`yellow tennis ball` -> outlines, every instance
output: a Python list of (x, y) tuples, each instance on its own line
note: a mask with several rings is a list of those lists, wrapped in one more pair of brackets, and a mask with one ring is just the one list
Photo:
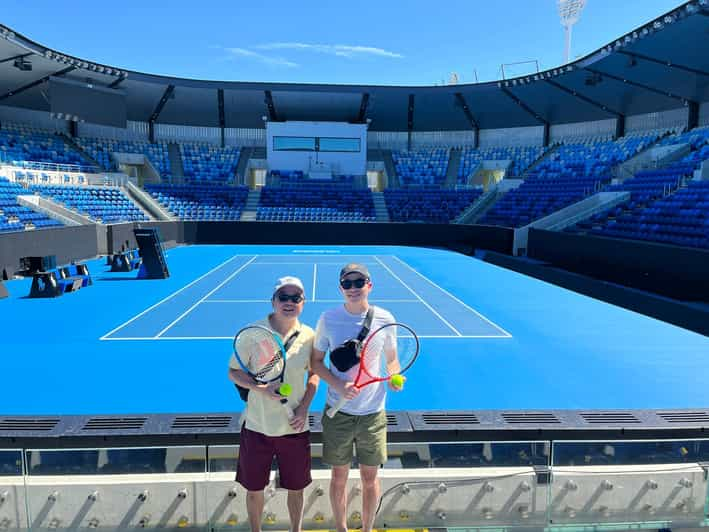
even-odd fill
[(399, 374), (392, 375), (391, 382), (391, 385), (397, 388), (402, 388), (404, 384), (405, 380), (403, 376)]
[(291, 385), (287, 383), (283, 383), (279, 388), (279, 394), (285, 397), (288, 397), (292, 392), (292, 387)]

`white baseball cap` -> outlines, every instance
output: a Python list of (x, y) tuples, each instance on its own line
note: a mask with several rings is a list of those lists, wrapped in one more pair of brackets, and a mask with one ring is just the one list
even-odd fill
[(301, 293), (305, 293), (304, 287), (302, 282), (299, 278), (292, 276), (286, 276), (278, 279), (274, 287), (273, 292), (274, 296), (281, 288), (288, 286), (293, 286), (299, 289)]

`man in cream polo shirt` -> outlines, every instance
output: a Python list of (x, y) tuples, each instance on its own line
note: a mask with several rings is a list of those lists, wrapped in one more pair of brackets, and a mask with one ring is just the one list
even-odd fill
[(291, 421), (281, 403), (282, 396), (277, 392), (281, 383), (259, 384), (243, 371), (233, 354), (229, 363), (229, 379), (236, 384), (249, 390), (248, 399), (242, 421), (239, 456), (236, 480), (247, 489), (247, 510), (252, 532), (260, 532), (264, 501), (264, 489), (268, 483), (272, 460), (275, 455), (278, 462), (281, 486), (288, 490), (288, 506), (291, 523), (290, 531), (300, 532), (303, 512), (303, 489), (311, 483), (311, 473), (310, 436), (308, 422), (308, 409), (317, 389), (319, 378), (310, 371), (310, 359), (314, 336), (312, 328), (302, 324), (298, 320), (304, 305), (304, 290), (302, 282), (297, 277), (284, 277), (277, 280), (272, 297), (273, 313), (255, 324), (272, 330), (280, 336), (284, 344), (290, 343), (287, 353), (284, 381), (293, 387), (287, 402), (295, 414)]

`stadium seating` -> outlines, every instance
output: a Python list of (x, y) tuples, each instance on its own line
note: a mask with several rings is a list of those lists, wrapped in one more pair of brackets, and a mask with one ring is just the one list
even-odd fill
[(239, 220), (249, 191), (248, 187), (242, 186), (229, 186), (214, 184), (193, 184), (178, 186), (172, 186), (164, 184), (145, 185), (145, 190), (151, 194), (160, 204), (174, 215), (181, 219), (192, 220)]
[(599, 190), (611, 180), (611, 168), (633, 156), (656, 140), (661, 134), (656, 132), (629, 135), (615, 141), (606, 141), (595, 139), (563, 145), (557, 151), (541, 162), (527, 176), (521, 186), (505, 194), (483, 217), (478, 223), (514, 227), (521, 227), (564, 207), (570, 205)]
[(400, 221), (404, 222), (417, 221), (436, 223), (448, 223), (459, 215), (463, 210), (477, 199), (482, 193), (482, 189), (468, 189), (458, 190), (434, 188), (423, 188), (419, 189), (385, 189), (384, 194), (387, 210), (391, 221)]
[(12, 183), (3, 178), (0, 178), (0, 232), (4, 232), (23, 231), (27, 229), (38, 229), (56, 227), (61, 227), (63, 224), (43, 214), (21, 205), (17, 201), (17, 196), (31, 194), (26, 189), (16, 183)]
[(692, 131), (671, 136), (660, 141), (664, 145), (688, 143), (692, 150), (688, 155), (664, 168), (639, 171), (634, 177), (607, 188), (611, 190), (632, 192), (630, 200), (607, 211), (602, 212), (567, 229), (568, 232), (579, 232), (612, 237), (654, 241), (683, 246), (709, 248), (709, 182), (689, 180), (703, 160), (709, 159), (709, 128), (701, 128)]
[(207, 144), (197, 144), (181, 143), (180, 149), (183, 165), (184, 174), (186, 182), (201, 182), (226, 183), (233, 181), (241, 150), (237, 147), (228, 147), (222, 148)]
[(284, 184), (279, 187), (269, 186), (262, 188), (260, 203), (257, 212), (257, 220), (266, 221), (327, 221), (350, 222), (367, 222), (376, 220), (371, 192), (365, 188), (355, 188), (346, 184), (302, 182)]
[(0, 134), (0, 162), (23, 166), (27, 163), (46, 163), (70, 165), (78, 165), (83, 172), (94, 165), (87, 160), (78, 152), (66, 144), (60, 135), (53, 132), (37, 129), (22, 125), (3, 124)]
[(47, 197), (79, 212), (100, 223), (111, 223), (148, 220), (147, 216), (119, 189), (115, 187), (76, 186), (50, 185), (35, 185), (30, 189), (39, 195)]
[(449, 152), (449, 148), (423, 148), (421, 149), (406, 151), (392, 151), (392, 156), (396, 169), (397, 175), (402, 186), (411, 185), (439, 185), (444, 182), (448, 168)]
[(585, 229), (591, 234), (614, 237), (653, 241), (691, 247), (709, 248), (709, 181), (690, 181), (687, 186), (680, 189), (675, 193), (654, 201), (639, 209), (627, 211), (622, 207), (618, 207), (609, 213), (605, 213), (579, 225), (579, 229)]
[(538, 146), (511, 146), (509, 147), (490, 147), (477, 149), (470, 147), (465, 147), (461, 152), (461, 158), (457, 176), (459, 184), (466, 184), (467, 179), (478, 167), (484, 160), (510, 160), (514, 161), (507, 173), (507, 177), (520, 176), (526, 171), (528, 167), (544, 153), (545, 148)]
[(658, 144), (662, 146), (682, 144), (687, 143), (693, 151), (698, 149), (709, 141), (709, 126), (703, 126), (705, 127), (696, 128), (689, 131), (675, 134), (662, 139)]
[(171, 175), (167, 145), (163, 142), (152, 143), (141, 141), (132, 141), (109, 139), (102, 139), (83, 137), (79, 137), (75, 141), (92, 156), (102, 167), (106, 171), (115, 171), (117, 167), (116, 163), (111, 155), (113, 153), (122, 153), (141, 154), (145, 155), (162, 177), (167, 177)]

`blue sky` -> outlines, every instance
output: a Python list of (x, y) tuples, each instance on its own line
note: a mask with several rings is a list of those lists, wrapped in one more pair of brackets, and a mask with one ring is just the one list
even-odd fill
[[(564, 63), (564, 32), (560, 24), (556, 0), (422, 0), (290, 1), (204, 0), (193, 2), (150, 0), (92, 1), (4, 0), (0, 21), (41, 44), (79, 57), (132, 70), (190, 78), (246, 81), (407, 85), (435, 85), (447, 81), (452, 71), (457, 73), (461, 82), (481, 81), (500, 79), (500, 64), (536, 60), (542, 70)], [(588, 0), (573, 33), (572, 58), (590, 52), (680, 4), (677, 0)], [(506, 67), (508, 75), (529, 73), (536, 67), (532, 64)]]

